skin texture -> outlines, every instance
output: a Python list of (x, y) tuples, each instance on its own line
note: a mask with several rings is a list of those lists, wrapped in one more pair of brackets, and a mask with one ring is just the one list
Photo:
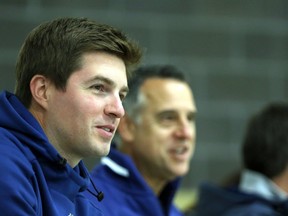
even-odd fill
[(271, 179), (276, 185), (288, 194), (288, 183), (287, 185), (288, 179), (288, 165), (281, 174)]
[(140, 96), (143, 107), (139, 114), (140, 117), (137, 123), (126, 116), (122, 119), (119, 128), (119, 133), (122, 138), (122, 151), (130, 155), (133, 159), (137, 167), (148, 183), (158, 195), (167, 182), (179, 176), (185, 175), (189, 169), (190, 160), (194, 151), (196, 135), (195, 118), (196, 108), (192, 92), (186, 83), (171, 79), (150, 78), (144, 82), (140, 90)]
[(33, 101), (30, 110), (42, 126), (49, 140), (63, 157), (67, 159), (68, 163), (74, 168), (82, 158), (93, 155), (102, 156), (107, 155), (110, 149), (110, 144), (120, 120), (124, 115), (124, 109), (122, 105), (122, 100), (126, 95), (128, 90), (127, 83), (126, 69), (123, 61), (116, 56), (101, 52), (96, 52), (83, 55), (82, 66), (79, 70), (74, 72), (69, 78), (66, 85), (66, 90), (57, 89), (45, 76), (35, 75), (31, 81), (30, 86), (33, 97)]

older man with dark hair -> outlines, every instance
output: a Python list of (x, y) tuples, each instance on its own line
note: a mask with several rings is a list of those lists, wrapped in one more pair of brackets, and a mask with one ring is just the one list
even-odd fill
[(176, 67), (168, 65), (157, 65), (155, 66), (143, 66), (138, 69), (128, 83), (130, 91), (123, 103), (127, 114), (120, 121), (118, 132), (120, 140), (111, 150), (108, 156), (103, 158), (100, 165), (95, 168), (92, 173), (92, 177), (96, 185), (100, 187), (106, 195), (106, 199), (101, 202), (103, 206), (103, 211), (106, 215), (113, 216), (127, 215), (132, 216), (146, 215), (161, 216), (178, 216), (183, 214), (173, 205), (173, 199), (176, 191), (179, 185), (179, 179), (188, 172), (191, 159), (195, 148), (196, 130), (195, 119), (196, 107), (192, 91), (183, 74)]

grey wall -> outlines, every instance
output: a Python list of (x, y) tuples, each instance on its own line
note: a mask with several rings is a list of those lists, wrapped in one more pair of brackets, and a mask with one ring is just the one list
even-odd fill
[[(191, 172), (184, 178), (183, 187), (195, 187), (201, 180), (209, 179), (217, 181), (240, 166), (239, 148), (247, 119), (254, 112), (270, 101), (286, 100), (288, 95), (288, 75), (287, 71), (288, 43), (288, 0), (186, 0), (141, 1), (109, 0), (103, 1), (89, 0), (0, 0), (0, 90), (5, 89), (13, 91), (14, 81), (14, 69), (17, 53), (27, 33), (35, 26), (43, 21), (62, 16), (85, 16), (121, 28), (140, 43), (147, 50), (143, 63), (173, 63), (187, 73), (187, 77), (193, 88), (199, 113), (197, 119), (197, 146), (194, 158), (191, 163)], [(86, 162), (90, 169), (98, 159), (87, 159)]]

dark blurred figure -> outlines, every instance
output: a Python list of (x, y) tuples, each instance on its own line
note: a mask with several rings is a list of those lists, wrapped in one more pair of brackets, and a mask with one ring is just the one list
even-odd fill
[(207, 216), (286, 216), (288, 215), (288, 120), (288, 104), (280, 103), (274, 103), (269, 105), (251, 118), (248, 125), (245, 138), (242, 147), (243, 170), (227, 180), (224, 185), (219, 186), (214, 184), (204, 183), (199, 190), (199, 198), (196, 210), (188, 215)]

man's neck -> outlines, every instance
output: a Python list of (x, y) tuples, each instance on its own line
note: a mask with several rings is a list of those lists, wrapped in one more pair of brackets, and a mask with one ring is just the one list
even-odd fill
[(286, 169), (283, 173), (276, 177), (272, 178), (272, 181), (283, 191), (287, 194), (288, 197), (288, 169)]

